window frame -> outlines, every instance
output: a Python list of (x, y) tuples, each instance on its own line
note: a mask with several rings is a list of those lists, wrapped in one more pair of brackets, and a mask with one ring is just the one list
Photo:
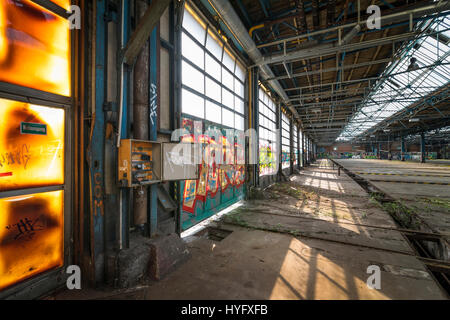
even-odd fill
[[(258, 89), (258, 145), (260, 146), (265, 143), (272, 148), (272, 151), (277, 150), (279, 147), (277, 143), (277, 112), (279, 107), (277, 105), (269, 95), (260, 87)], [(258, 162), (259, 176), (270, 175), (276, 173), (275, 171), (276, 165), (271, 165), (271, 169), (266, 172), (262, 172), (260, 162)], [(270, 134), (274, 139), (270, 139), (265, 137), (266, 133)], [(266, 123), (261, 123), (261, 119)], [(274, 161), (278, 161), (275, 157)]]
[[(290, 138), (291, 131), (291, 127), (290, 125), (291, 121), (285, 112), (281, 112), (281, 151), (283, 152), (284, 147), (288, 148), (287, 152), (290, 159), (291, 151), (292, 151), (291, 146), (291, 136)], [(290, 167), (291, 158), (289, 161), (285, 161), (281, 163), (282, 169), (285, 169)], [(287, 143), (284, 142), (287, 141)]]
[[(6, 198), (58, 191), (63, 191), (63, 217), (64, 221), (63, 226), (63, 235), (64, 233), (63, 246), (64, 250), (63, 257), (63, 266), (45, 271), (15, 284), (5, 289), (0, 292), (0, 300), (9, 296), (24, 297), (34, 297), (41, 294), (47, 290), (54, 289), (56, 284), (61, 285), (65, 280), (61, 278), (61, 270), (72, 263), (73, 245), (71, 242), (73, 230), (72, 229), (72, 218), (73, 206), (72, 201), (73, 187), (73, 177), (71, 164), (73, 156), (73, 138), (74, 128), (72, 111), (74, 106), (75, 86), (75, 64), (76, 58), (75, 53), (76, 47), (73, 32), (69, 32), (68, 45), (69, 43), (70, 95), (66, 96), (21, 85), (0, 81), (0, 98), (15, 101), (22, 102), (47, 107), (56, 108), (64, 110), (65, 115), (64, 124), (65, 129), (64, 138), (65, 149), (64, 152), (64, 184), (58, 185), (29, 188), (25, 188), (0, 192), (0, 198)], [(53, 2), (47, 0), (35, 1), (31, 1), (54, 14), (67, 20), (69, 16), (64, 8)], [(42, 286), (33, 286), (38, 283), (42, 283)]]
[[(228, 128), (244, 131), (245, 127), (246, 86), (247, 78), (244, 65), (220, 37), (205, 19), (203, 19), (194, 11), (193, 6), (185, 5), (184, 13), (201, 20), (204, 25), (205, 35), (202, 43), (192, 35), (185, 25), (182, 25), (181, 32), (181, 37), (186, 36), (203, 50), (203, 67), (200, 67), (183, 54), (183, 44), (181, 44), (181, 59), (182, 63), (186, 63), (191, 67), (202, 74), (204, 78), (203, 93), (192, 88), (182, 81), (181, 84), (181, 89), (187, 90), (203, 99), (203, 117), (194, 116), (189, 110), (183, 108), (183, 98), (181, 102), (181, 110), (182, 116), (194, 117)], [(218, 123), (211, 119), (206, 117), (207, 113), (206, 109), (208, 100), (221, 108), (221, 122)], [(220, 69), (220, 79), (218, 79), (206, 71), (207, 63), (207, 57), (219, 65)], [(220, 96), (217, 100), (207, 95), (207, 81), (211, 82), (220, 87)], [(218, 59), (215, 53), (208, 49), (207, 44), (208, 39), (215, 40), (221, 49), (221, 59)], [(233, 126), (224, 124), (223, 110), (233, 113)], [(224, 72), (230, 73), (233, 80), (233, 89), (223, 83), (224, 79)], [(227, 53), (233, 62), (233, 71), (225, 64), (224, 58)], [(232, 105), (224, 104), (224, 93), (228, 94), (232, 101)], [(242, 73), (245, 77), (244, 81), (241, 80), (236, 72), (237, 68), (241, 68)], [(236, 109), (236, 103), (243, 103), (244, 107), (242, 111)], [(238, 90), (243, 92), (243, 96), (236, 93)], [(192, 11), (197, 17), (191, 14)]]

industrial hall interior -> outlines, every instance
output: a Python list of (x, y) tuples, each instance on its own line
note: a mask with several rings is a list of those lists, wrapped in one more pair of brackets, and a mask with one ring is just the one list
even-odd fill
[(0, 300), (449, 300), (450, 291), (450, 0), (413, 0), (0, 0)]

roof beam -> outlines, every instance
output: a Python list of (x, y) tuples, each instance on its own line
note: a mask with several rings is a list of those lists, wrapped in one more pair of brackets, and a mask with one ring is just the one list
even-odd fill
[(260, 66), (270, 64), (280, 64), (284, 62), (290, 62), (305, 59), (310, 59), (329, 55), (333, 55), (345, 51), (351, 51), (365, 49), (398, 42), (412, 39), (418, 35), (414, 32), (408, 32), (410, 33), (401, 34), (389, 37), (365, 41), (358, 43), (353, 43), (340, 45), (337, 43), (327, 44), (323, 44), (289, 53), (270, 56), (263, 56), (261, 60), (257, 61), (255, 65)]
[[(413, 18), (420, 17), (424, 15), (430, 15), (435, 13), (440, 12), (446, 11), (450, 9), (450, 1), (440, 1), (432, 4), (428, 3), (420, 6), (388, 15), (383, 15), (381, 18), (381, 26), (387, 25), (394, 22), (407, 21), (412, 13)], [(359, 24), (360, 23), (356, 22), (351, 23), (315, 31), (294, 36), (264, 44), (259, 45), (256, 47), (261, 48), (289, 42), (296, 41), (300, 39), (312, 37), (319, 34), (323, 34), (331, 32), (336, 32), (340, 29), (346, 29), (354, 27)], [(361, 20), (360, 24), (366, 24), (368, 20)]]
[(170, 0), (153, 0), (146, 11), (132, 35), (124, 50), (122, 55), (124, 63), (131, 65), (141, 50), (143, 46), (148, 40), (152, 31), (156, 25), (159, 21), (161, 16), (172, 1)]
[(293, 77), (299, 77), (303, 76), (319, 74), (325, 72), (333, 72), (344, 69), (345, 70), (358, 68), (363, 67), (365, 67), (369, 65), (381, 64), (388, 63), (392, 61), (392, 59), (379, 59), (381, 60), (372, 61), (356, 64), (343, 66), (343, 67), (336, 68), (336, 67), (320, 70), (308, 72), (294, 73), (289, 75), (275, 77), (270, 79), (268, 79), (265, 81), (272, 80), (278, 80), (285, 79)]

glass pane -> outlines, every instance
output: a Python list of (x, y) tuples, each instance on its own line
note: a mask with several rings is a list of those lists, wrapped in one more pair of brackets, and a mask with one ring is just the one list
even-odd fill
[(205, 25), (200, 19), (196, 19), (193, 14), (194, 14), (192, 10), (189, 6), (186, 6), (185, 10), (184, 11), (183, 23), (183, 27), (196, 39), (201, 43), (204, 44), (205, 38), (205, 34), (206, 30), (205, 29)]
[(207, 37), (206, 47), (215, 57), (221, 61), (223, 48), (222, 44), (211, 31), (209, 31)]
[(229, 127), (234, 128), (234, 114), (233, 112), (228, 110), (224, 108), (222, 108), (222, 124)]
[(229, 70), (233, 73), (234, 73), (235, 65), (235, 61), (233, 57), (232, 57), (227, 49), (226, 48), (223, 54), (223, 63), (228, 69)]
[(243, 132), (245, 124), (244, 123), (244, 118), (242, 116), (235, 114), (235, 129), (240, 130), (242, 130)]
[(64, 124), (64, 109), (46, 107), (4, 99), (0, 99), (0, 191), (13, 190), (23, 188), (39, 187), (64, 184), (64, 137), (65, 133)]
[(210, 121), (216, 122), (216, 123), (220, 124), (222, 123), (221, 118), (221, 107), (218, 105), (214, 103), (207, 100), (206, 103), (206, 119)]
[(185, 89), (183, 89), (182, 92), (182, 112), (188, 114), (201, 118), (204, 118), (204, 99), (199, 96), (192, 93)]
[(218, 102), (221, 102), (221, 86), (214, 81), (206, 77), (206, 95), (211, 98)]
[(235, 96), (235, 111), (240, 112), (238, 113), (244, 114), (244, 101), (241, 99)]
[(234, 96), (231, 92), (224, 88), (222, 88), (222, 104), (226, 106), (231, 109), (234, 109)]
[(220, 82), (221, 80), (221, 68), (220, 64), (216, 61), (208, 54), (206, 54), (206, 59), (205, 63), (206, 67), (206, 73), (210, 75), (213, 78)]
[(0, 199), (0, 291), (12, 285), (48, 270), (63, 266), (64, 254), (63, 190), (44, 193)]
[(235, 73), (238, 78), (244, 83), (245, 83), (246, 73), (245, 74), (245, 69), (241, 64), (237, 62), (236, 65)]
[(227, 69), (223, 68), (222, 69), (222, 84), (229, 88), (231, 90), (233, 90), (234, 84), (234, 78), (232, 74), (225, 70)]
[(6, 82), (49, 92), (66, 96), (71, 96), (70, 77), (70, 40), (68, 22), (64, 19), (28, 0), (21, 1), (1, 1), (0, 10), (0, 81)]
[(276, 111), (275, 105), (272, 100), (269, 99), (269, 101), (268, 105), (270, 109), (274, 112)]
[(204, 75), (186, 62), (182, 60), (182, 83), (203, 94), (204, 92)]
[(204, 70), (204, 50), (193, 41), (183, 32), (182, 37), (182, 55), (188, 59), (203, 70)]
[(244, 86), (236, 77), (234, 80), (235, 83), (234, 88), (234, 92), (241, 97), (244, 98), (245, 92)]
[(260, 87), (258, 91), (259, 99), (259, 100), (263, 101), (264, 93), (262, 89)]

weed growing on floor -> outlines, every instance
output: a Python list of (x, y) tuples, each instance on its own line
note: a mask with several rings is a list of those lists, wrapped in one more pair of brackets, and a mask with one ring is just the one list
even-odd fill
[(245, 210), (240, 208), (236, 208), (238, 209), (233, 210), (233, 212), (229, 214), (224, 216), (221, 220), (223, 222), (227, 223), (236, 224), (244, 227), (251, 228), (251, 227), (246, 221), (242, 219), (241, 214), (245, 212)]
[(439, 198), (425, 198), (424, 197), (423, 202), (428, 203), (434, 206), (437, 206), (443, 208), (448, 211), (450, 211), (450, 200), (443, 199)]
[(420, 229), (420, 223), (418, 219), (417, 220), (417, 215), (415, 211), (400, 201), (393, 201), (383, 202), (384, 198), (383, 194), (379, 193), (371, 193), (371, 200), (376, 202), (379, 206), (381, 208), (387, 212), (403, 227), (413, 229)]

